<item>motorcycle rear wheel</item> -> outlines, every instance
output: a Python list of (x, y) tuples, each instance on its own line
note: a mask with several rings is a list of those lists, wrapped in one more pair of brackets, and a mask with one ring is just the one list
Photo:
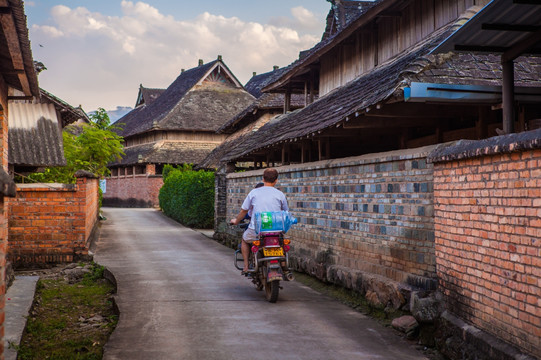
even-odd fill
[(279, 281), (273, 281), (269, 282), (265, 282), (265, 292), (266, 298), (270, 303), (274, 303), (277, 301), (279, 293)]

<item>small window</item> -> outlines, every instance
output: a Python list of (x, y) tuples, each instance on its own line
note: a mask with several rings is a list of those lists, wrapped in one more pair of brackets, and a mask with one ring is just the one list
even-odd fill
[(136, 166), (135, 169), (135, 174), (138, 175), (145, 174), (146, 167), (144, 166)]

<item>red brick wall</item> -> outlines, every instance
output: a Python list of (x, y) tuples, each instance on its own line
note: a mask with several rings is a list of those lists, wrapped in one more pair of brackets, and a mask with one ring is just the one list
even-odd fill
[(528, 150), (521, 152), (489, 155), (467, 159), (436, 163), (434, 173), (435, 235), (437, 273), (450, 310), (472, 324), (532, 354), (541, 358), (541, 150)]
[(163, 179), (161, 175), (154, 175), (154, 166), (151, 170), (147, 168), (147, 174), (114, 176), (107, 178), (106, 185), (106, 193), (103, 194), (103, 206), (138, 207), (156, 207), (160, 205), (158, 199), (159, 191), (163, 184)]
[(9, 257), (15, 266), (41, 264), (51, 262), (68, 262), (73, 261), (79, 256), (88, 254), (89, 241), (92, 231), (98, 220), (98, 178), (79, 177), (76, 184), (18, 184), (16, 198), (9, 199), (8, 203), (9, 211)]

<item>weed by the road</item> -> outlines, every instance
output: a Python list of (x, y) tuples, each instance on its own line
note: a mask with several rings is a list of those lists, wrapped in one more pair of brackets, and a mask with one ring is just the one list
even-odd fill
[(21, 342), (17, 348), (19, 360), (42, 359), (72, 359), (89, 360), (102, 359), (103, 347), (116, 325), (117, 317), (114, 312), (111, 297), (114, 291), (113, 285), (103, 278), (104, 268), (96, 264), (78, 264), (84, 266), (87, 270), (83, 277), (74, 281), (69, 279), (63, 271), (45, 277), (41, 277), (37, 284), (34, 302)]
[(301, 273), (295, 273), (295, 280), (321, 293), (329, 296), (362, 313), (378, 320), (382, 325), (389, 326), (394, 318), (404, 315), (406, 313), (399, 310), (391, 311), (381, 308), (377, 308), (372, 305), (360, 294), (351, 290), (338, 286), (326, 283), (308, 275)]

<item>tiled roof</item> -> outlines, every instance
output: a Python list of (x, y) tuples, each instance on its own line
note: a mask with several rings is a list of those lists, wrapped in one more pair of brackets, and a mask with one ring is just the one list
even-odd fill
[[(336, 5), (334, 0), (330, 2), (334, 3), (333, 4), (327, 16), (326, 23), (326, 28), (321, 40), (324, 40), (343, 29), (341, 25), (340, 18), (340, 8)], [(344, 16), (345, 26), (346, 26), (361, 15), (367, 7), (373, 6), (373, 3), (367, 3), (363, 1), (350, 1), (343, 3), (342, 8), (344, 12)]]
[[(430, 51), (453, 31), (454, 25), (451, 24), (437, 31), (421, 42), (359, 77), (355, 80), (327, 94), (305, 108), (280, 117), (263, 126), (257, 132), (248, 134), (236, 139), (235, 143), (223, 151), (220, 161), (231, 161), (263, 148), (279, 143), (313, 135), (330, 127), (334, 127), (348, 116), (376, 104), (384, 102), (391, 97), (403, 98), (403, 88), (411, 81), (437, 82), (441, 83), (474, 85), (481, 84), (501, 84), (500, 79), (501, 65), (498, 58), (482, 55), (451, 55), (435, 56), (429, 55)], [(541, 63), (539, 58), (528, 58), (516, 65), (517, 73), (517, 85), (541, 86)], [(486, 78), (480, 81), (476, 78), (481, 74)]]
[(61, 166), (66, 165), (66, 161), (64, 157), (62, 138), (56, 111), (52, 103), (44, 104), (36, 103), (18, 103), (17, 102), (9, 104), (9, 115), (10, 113), (8, 145), (9, 149), (8, 154), (10, 164), (21, 166)]
[(41, 98), (40, 102), (45, 103), (53, 103), (59, 114), (61, 115), (62, 127), (72, 124), (81, 119), (85, 122), (90, 122), (88, 116), (80, 106), (76, 108), (67, 103), (63, 100), (50, 93), (45, 90), (40, 88), (40, 92)]
[(203, 78), (217, 63), (227, 69), (219, 59), (212, 62), (184, 71), (153, 103), (136, 108), (117, 121), (124, 124), (123, 129), (119, 134), (126, 137), (154, 129), (171, 130), (215, 131), (226, 121), (253, 102), (253, 97), (242, 88), (224, 85), (217, 85), (213, 87), (205, 86), (196, 86)]
[(145, 164), (149, 163), (158, 164), (179, 164), (186, 163), (199, 164), (214, 148), (216, 144), (206, 143), (192, 143), (177, 141), (161, 141), (157, 142), (128, 147), (124, 149), (125, 155), (122, 160), (109, 164), (109, 166), (115, 166), (132, 165), (140, 163)]
[(274, 70), (261, 74), (253, 76), (250, 80), (246, 83), (245, 88), (250, 94), (256, 98), (260, 98), (262, 94), (261, 90), (270, 83), (274, 81), (284, 73), (289, 68), (275, 68)]
[[(285, 95), (277, 93), (267, 93), (263, 94), (249, 106), (227, 122), (216, 131), (219, 133), (231, 133), (238, 129), (238, 124), (242, 122), (244, 125), (251, 120), (246, 118), (256, 118), (260, 116), (259, 110), (283, 109)], [(297, 109), (305, 106), (305, 99), (303, 94), (291, 94), (291, 109)]]
[(140, 99), (138, 99), (138, 104), (135, 105), (138, 106), (140, 102), (141, 103), (145, 103), (143, 104), (149, 105), (157, 99), (166, 89), (154, 88), (146, 88), (141, 85), (140, 90)]

